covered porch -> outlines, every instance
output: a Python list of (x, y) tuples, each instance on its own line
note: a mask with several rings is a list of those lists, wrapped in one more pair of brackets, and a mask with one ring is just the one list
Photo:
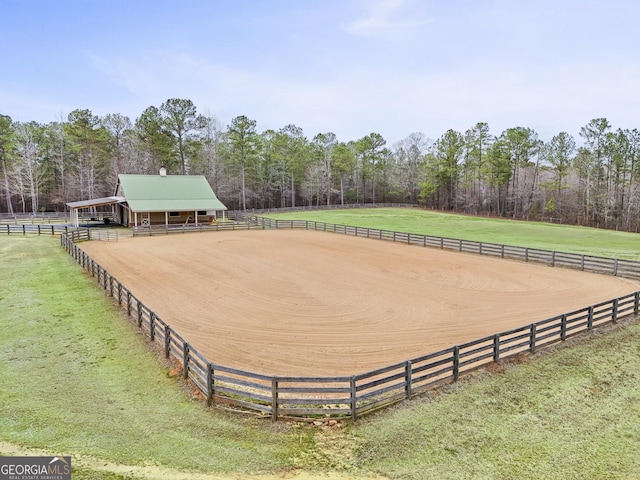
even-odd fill
[(182, 226), (215, 225), (222, 216), (222, 221), (226, 221), (226, 210), (198, 210), (176, 211), (133, 211), (125, 206), (126, 216), (125, 224), (132, 227), (169, 226)]

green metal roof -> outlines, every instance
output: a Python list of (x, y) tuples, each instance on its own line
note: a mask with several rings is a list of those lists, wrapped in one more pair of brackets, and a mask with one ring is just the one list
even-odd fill
[(119, 174), (118, 179), (117, 194), (125, 197), (131, 211), (138, 212), (228, 210), (218, 199), (204, 176), (170, 175), (163, 176), (159, 175), (139, 175)]

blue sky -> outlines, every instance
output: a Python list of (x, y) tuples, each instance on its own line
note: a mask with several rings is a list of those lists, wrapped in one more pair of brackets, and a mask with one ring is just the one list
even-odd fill
[(216, 117), (223, 128), (238, 114), (257, 120), (259, 132), (295, 123), (309, 137), (332, 130), (341, 141), (355, 140), (372, 132), (380, 133), (390, 145), (418, 131), (435, 140), (450, 128), (463, 132), (479, 122), (487, 122), (494, 135), (515, 126), (534, 128), (544, 141), (564, 130), (578, 138), (579, 129), (594, 118), (607, 117), (615, 128), (640, 128), (640, 2), (629, 0), (590, 1), (586, 0), (208, 0), (0, 0), (0, 113), (19, 121), (51, 122), (64, 118), (74, 109), (89, 109), (95, 114), (122, 113), (134, 121), (149, 105), (159, 106), (169, 98), (190, 98), (201, 112)]

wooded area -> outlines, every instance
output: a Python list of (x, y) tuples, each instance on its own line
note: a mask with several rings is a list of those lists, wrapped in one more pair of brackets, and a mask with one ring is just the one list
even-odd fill
[(134, 122), (119, 113), (97, 116), (88, 110), (75, 110), (65, 119), (47, 124), (13, 122), (11, 118), (0, 114), (0, 212), (64, 211), (66, 202), (113, 195), (118, 174), (156, 174), (162, 165), (172, 174), (204, 174), (221, 201), (231, 209), (276, 208), (292, 206), (390, 202), (412, 203), (447, 211), (525, 219), (545, 219), (558, 222), (639, 232), (640, 194), (640, 130), (615, 129), (606, 118), (591, 119), (580, 131), (580, 140), (563, 131), (545, 143), (532, 128), (511, 127), (497, 135), (491, 132), (488, 124), (480, 122), (461, 133), (450, 129), (433, 141), (422, 133), (412, 133), (392, 146), (377, 132), (358, 139), (340, 140), (331, 132), (319, 133), (309, 139), (299, 127), (290, 123), (278, 130), (257, 131), (257, 121), (238, 115), (225, 128), (212, 116), (201, 115), (189, 99), (169, 99), (159, 107), (149, 106)]

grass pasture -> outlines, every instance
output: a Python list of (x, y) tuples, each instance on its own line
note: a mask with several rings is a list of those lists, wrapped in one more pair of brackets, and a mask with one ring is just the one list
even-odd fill
[(285, 468), (290, 436), (241, 418), (207, 411), (200, 401), (191, 399), (174, 378), (169, 377), (170, 365), (162, 365), (120, 311), (97, 290), (93, 280), (78, 271), (72, 259), (61, 249), (57, 240), (49, 237), (25, 237), (13, 236), (0, 239), (2, 306), (0, 310), (0, 375), (3, 387), (0, 391), (0, 440), (22, 446), (44, 448), (98, 458), (127, 465), (160, 464), (187, 471), (192, 470), (223, 474), (273, 471)]
[(275, 219), (298, 219), (428, 235), (526, 247), (606, 257), (634, 260), (640, 260), (640, 235), (636, 233), (622, 232), (548, 223), (520, 221), (452, 214), (415, 208), (381, 208), (377, 209), (353, 209), (289, 212), (263, 215)]
[[(234, 478), (300, 478), (497, 479), (631, 479), (640, 477), (640, 359), (640, 323), (633, 319), (515, 363), (498, 365), (491, 371), (477, 372), (459, 383), (343, 427), (319, 428), (257, 421), (206, 408), (170, 372), (126, 318), (51, 237), (0, 237), (0, 454), (46, 450), (58, 454), (71, 454), (75, 461), (74, 479), (175, 478), (213, 479)], [(543, 231), (519, 230), (524, 222), (506, 222), (504, 233), (492, 233), (492, 225), (458, 225), (449, 232), (443, 224), (454, 220), (418, 210), (382, 209), (294, 213), (287, 217), (314, 220), (576, 252), (639, 259), (638, 235), (580, 229), (570, 234), (558, 225), (537, 224)], [(425, 216), (434, 215), (430, 226)]]

